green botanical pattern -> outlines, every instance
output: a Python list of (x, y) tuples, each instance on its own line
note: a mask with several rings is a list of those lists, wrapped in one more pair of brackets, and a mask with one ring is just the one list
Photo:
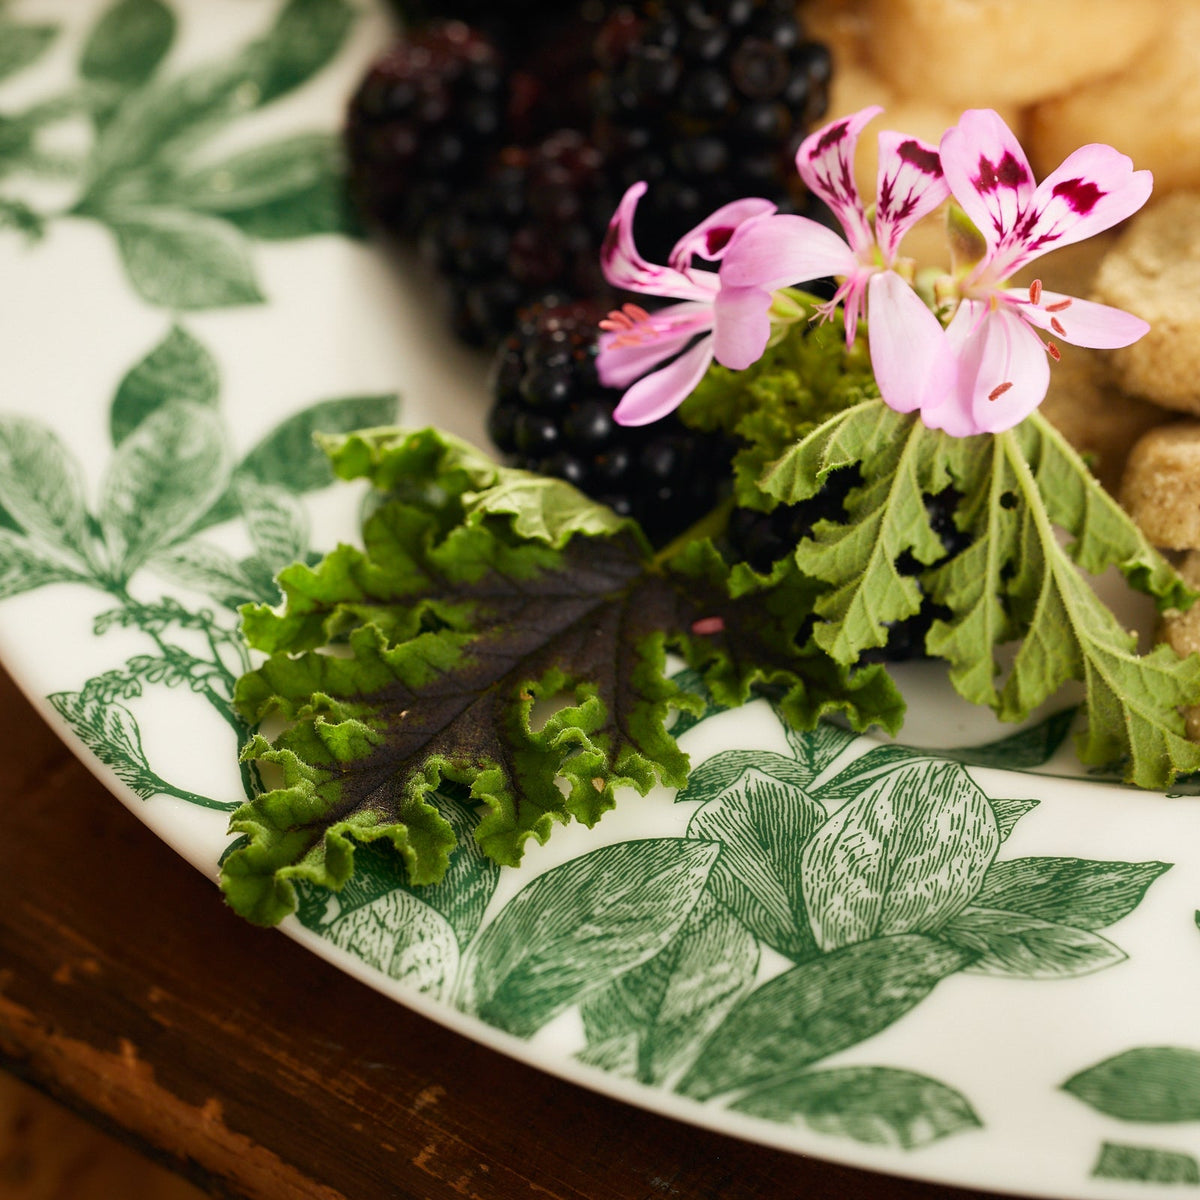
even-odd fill
[[(37, 208), (15, 190), (0, 193), (0, 221), (37, 239), (54, 219), (81, 218), (97, 222), (111, 232), (130, 283), (145, 302), (177, 312), (259, 303), (263, 298), (251, 250), (253, 242), (358, 231), (345, 197), (338, 139), (334, 132), (295, 132), (231, 153), (212, 149), (218, 139), (237, 133), (242, 121), (303, 86), (335, 57), (355, 18), (347, 0), (289, 0), (260, 35), (224, 58), (174, 72), (168, 60), (178, 32), (178, 16), (163, 0), (115, 0), (88, 31), (75, 64), (77, 79), (71, 86), (20, 111), (0, 113), (0, 180), (48, 179), (75, 185), (75, 198), (67, 207)], [(0, 79), (32, 64), (56, 37), (56, 26), (20, 23), (0, 15)], [(92, 130), (87, 150), (76, 158), (49, 151), (56, 125), (83, 115)]]
[[(1035, 801), (985, 796), (961, 760), (993, 761), (1001, 744), (965, 747), (949, 760), (894, 745), (854, 755), (855, 735), (829, 725), (810, 733), (787, 732), (793, 754), (727, 750), (696, 766), (676, 802), (694, 805), (685, 836), (604, 845), (536, 877), (496, 912), (488, 905), (502, 874), (471, 839), (459, 839), (446, 879), (430, 889), (407, 884), (397, 855), (370, 843), (359, 848), (360, 868), (338, 896), (307, 882), (298, 883), (300, 921), (373, 966), (517, 1036), (530, 1037), (569, 1008), (578, 1010), (587, 1038), (580, 1062), (758, 1117), (876, 1144), (912, 1149), (981, 1123), (969, 1100), (945, 1082), (893, 1065), (826, 1065), (831, 1056), (856, 1046), (901, 1020), (949, 975), (961, 973), (1030, 980), (1075, 978), (1120, 963), (1124, 951), (1098, 932), (1130, 913), (1168, 864), (1002, 856), (1003, 844)], [(1005, 745), (1031, 762), (1054, 750), (1066, 727), (1056, 716)], [(459, 832), (477, 822), (464, 789), (439, 794), (438, 807)]]
[(1200, 1164), (1193, 1155), (1159, 1149), (1105, 1142), (1102, 1147), (1100, 1154), (1092, 1173), (1095, 1178), (1162, 1184), (1200, 1185)]
[[(308, 406), (281, 422), (244, 456), (235, 456), (219, 407), (219, 370), (204, 345), (177, 326), (121, 379), (109, 407), (113, 451), (96, 498), (85, 495), (82, 468), (53, 429), (32, 417), (0, 414), (0, 599), (59, 582), (98, 589), (115, 603), (94, 621), (97, 638), (116, 628), (135, 629), (147, 638), (148, 650), (84, 682), (78, 691), (59, 692), (48, 699), (89, 749), (141, 798), (166, 794), (205, 806), (232, 810), (238, 799), (204, 797), (161, 778), (147, 760), (136, 718), (125, 703), (152, 687), (185, 688), (213, 707), (232, 729), (231, 757), (251, 731), (231, 708), (232, 685), (251, 665), (236, 623), (236, 607), (251, 601), (274, 602), (280, 594), (273, 578), (285, 565), (313, 558), (301, 495), (333, 481), (328, 461), (312, 442), (314, 431), (338, 432), (396, 418), (396, 398), (388, 395), (337, 398)], [(201, 533), (230, 518), (242, 521), (253, 550), (238, 558)], [(210, 597), (213, 607), (189, 607), (172, 595), (153, 591), (152, 577)], [(247, 796), (255, 793), (254, 775), (247, 765), (242, 772)]]

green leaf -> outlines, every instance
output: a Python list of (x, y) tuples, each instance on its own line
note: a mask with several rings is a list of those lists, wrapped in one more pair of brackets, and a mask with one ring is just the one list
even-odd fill
[(1115, 945), (1091, 931), (1048, 921), (1023, 913), (972, 906), (962, 911), (945, 924), (939, 935), (954, 944), (975, 952), (978, 956), (966, 971), (977, 974), (1036, 979), (1074, 978), (1107, 968), (1125, 960), (1127, 956)]
[(808, 731), (790, 726), (779, 712), (785, 737), (795, 757), (807, 776), (806, 785), (824, 772), (857, 739), (855, 733), (825, 721)]
[(1063, 1084), (1063, 1089), (1102, 1113), (1126, 1121), (1169, 1123), (1200, 1121), (1200, 1051), (1173, 1046), (1138, 1047), (1117, 1055), (1075, 1075)]
[(104, 218), (114, 234), (129, 280), (142, 298), (150, 304), (178, 311), (192, 311), (259, 303), (265, 300), (257, 284), (244, 237), (224, 220), (176, 209), (141, 208), (111, 213)]
[(730, 1105), (731, 1110), (869, 1144), (913, 1150), (982, 1124), (966, 1099), (959, 1092), (927, 1076), (885, 1067), (851, 1067), (801, 1073), (792, 1079), (751, 1090)]
[(304, 187), (248, 208), (233, 210), (224, 214), (226, 219), (249, 237), (267, 241), (288, 240), (320, 235), (340, 235), (352, 238), (366, 238), (366, 231), (358, 212), (349, 198), (343, 173), (327, 173)]
[(294, 494), (279, 487), (260, 484), (248, 478), (237, 479), (235, 485), (247, 531), (259, 561), (272, 576), (294, 561), (306, 557), (309, 545), (309, 533), (307, 515)]
[(52, 430), (34, 419), (17, 415), (0, 414), (0, 503), (15, 522), (34, 539), (55, 550), (66, 553), (73, 562), (85, 564), (91, 561), (89, 517), (82, 485), (82, 468)]
[(229, 473), (229, 457), (222, 420), (212, 407), (176, 400), (161, 407), (145, 418), (120, 444), (110, 462), (103, 487), (99, 521), (117, 573), (125, 580), (150, 556), (181, 539), (192, 524), (196, 512), (205, 510), (224, 489)]
[[(847, 497), (845, 522), (822, 522), (795, 550), (798, 569), (829, 587), (814, 605), (819, 618), (813, 637), (839, 662), (849, 663), (887, 639), (886, 624), (914, 613), (922, 593), (950, 611), (948, 619), (936, 621), (925, 641), (928, 652), (949, 660), (951, 681), (969, 701), (991, 705), (1003, 720), (1021, 721), (1069, 680), (1081, 680), (1087, 689), (1087, 727), (1077, 740), (1082, 761), (1094, 765), (1124, 764), (1126, 779), (1145, 787), (1165, 787), (1177, 773), (1200, 768), (1200, 747), (1186, 739), (1180, 709), (1200, 701), (1200, 658), (1181, 659), (1164, 645), (1139, 658), (1135, 640), (1080, 574), (1116, 566), (1132, 587), (1153, 596), (1162, 608), (1187, 606), (1192, 595), (1062, 439), (1037, 413), (1006, 433), (954, 439), (872, 401), (845, 411), (819, 427), (768, 471), (762, 482), (767, 494), (788, 503), (810, 497), (833, 470), (855, 465), (864, 482)], [(972, 540), (964, 550), (947, 560), (933, 534), (920, 496), (938, 493), (949, 484), (962, 493), (955, 522)], [(1000, 681), (999, 646), (1019, 641), (1011, 667)], [(901, 555), (923, 566), (915, 578), (898, 570)]]
[(258, 103), (266, 104), (303, 85), (333, 59), (340, 49), (356, 17), (355, 9), (344, 0), (288, 0), (279, 13), (273, 26), (266, 36), (249, 46), (244, 54), (249, 73), (259, 91)]
[(0, 80), (5, 79), (30, 65), (44, 53), (57, 36), (60, 28), (56, 25), (39, 25), (18, 23), (7, 19), (0, 19)]
[(922, 496), (942, 491), (951, 482), (944, 466), (927, 454), (928, 432), (920, 422), (897, 413), (878, 400), (849, 409), (821, 425), (770, 468), (762, 480), (766, 492), (787, 503), (795, 503), (815, 495), (832, 471), (863, 462), (864, 482), (846, 497), (846, 523), (820, 521), (796, 552), (801, 571), (830, 585), (813, 606), (820, 619), (814, 631), (815, 640), (839, 662), (854, 663), (864, 650), (886, 644), (889, 624), (916, 614), (923, 597), (915, 579), (899, 570), (898, 560), (908, 552), (926, 566), (945, 556), (942, 542), (932, 528)]
[(886, 934), (934, 932), (966, 907), (975, 895), (1001, 841), (990, 803), (964, 769), (956, 764), (917, 759), (880, 774), (860, 795), (837, 811), (805, 846), (801, 861), (803, 891), (816, 941), (826, 951)]
[(975, 903), (981, 907), (1025, 913), (1048, 921), (1090, 930), (1103, 928), (1123, 918), (1140, 904), (1148, 888), (1171, 864), (1156, 862), (1097, 861), (1071, 858), (1033, 857), (994, 862), (988, 869)]
[[(876, 697), (790, 642), (785, 621), (768, 625), (750, 597), (735, 601), (720, 590), (724, 577), (679, 576), (654, 561), (636, 528), (565, 484), (494, 466), (464, 443), (432, 432), (379, 431), (349, 438), (333, 452), (339, 474), (366, 474), (385, 495), (363, 525), (364, 551), (342, 545), (314, 569), (297, 563), (279, 575), (287, 603), (282, 613), (260, 605), (243, 611), (243, 631), (252, 645), (272, 657), (238, 683), (235, 703), (250, 723), (278, 713), (287, 726), (272, 748), (257, 742), (253, 754), (284, 766), (284, 787), (255, 801), (238, 815), (239, 831), (253, 834), (253, 853), (230, 857), (226, 868), (239, 873), (236, 901), (266, 919), (279, 919), (291, 902), (291, 875), (337, 888), (353, 869), (349, 837), (388, 838), (401, 849), (415, 882), (433, 882), (444, 872), (449, 831), (424, 798), (443, 781), (462, 782), (485, 811), (475, 836), (496, 862), (516, 864), (529, 837), (545, 840), (556, 823), (574, 819), (591, 825), (614, 804), (616, 787), (681, 786), (688, 762), (666, 728), (672, 710), (701, 703), (665, 676), (668, 648), (693, 661), (707, 687), (746, 697), (758, 679), (776, 685), (802, 716), (814, 720), (829, 707), (844, 708), (857, 725), (874, 717)], [(697, 619), (720, 615), (729, 632), (712, 636), (692, 633)], [(538, 729), (529, 722), (538, 700), (554, 709)], [(405, 826), (412, 819), (425, 831), (414, 845)]]
[(669, 945), (648, 961), (616, 977), (609, 985), (590, 993), (580, 1006), (590, 1045), (580, 1058), (594, 1065), (617, 1058), (616, 1066), (631, 1078), (668, 1088), (691, 1065), (702, 1044), (737, 1000), (751, 990), (759, 960), (759, 948), (750, 932), (719, 903), (704, 892)]
[(1200, 1185), (1200, 1164), (1193, 1155), (1162, 1149), (1106, 1142), (1102, 1145), (1100, 1155), (1092, 1171), (1093, 1178), (1157, 1184), (1179, 1184)]
[(151, 78), (173, 42), (176, 30), (176, 19), (171, 9), (160, 0), (118, 0), (103, 13), (88, 35), (80, 55), (79, 74), (88, 81), (113, 84), (126, 89), (138, 87)]
[(148, 566), (157, 574), (193, 590), (208, 594), (232, 610), (254, 600), (273, 599), (277, 592), (268, 597), (259, 596), (259, 590), (242, 565), (223, 549), (199, 540), (191, 540), (154, 553), (148, 560)]
[(128, 371), (119, 384), (110, 410), (110, 433), (114, 445), (118, 445), (149, 414), (170, 401), (179, 400), (216, 407), (219, 397), (219, 372), (216, 362), (206, 348), (180, 326), (173, 326), (167, 336), (144, 358)]
[(797, 966), (763, 984), (733, 1008), (702, 1049), (692, 1069), (679, 1084), (681, 1092), (699, 1099), (790, 1080), (810, 1064), (862, 1042), (893, 1023), (924, 999), (940, 980), (962, 969), (973, 959), (970, 953), (921, 935), (903, 934), (851, 945)]
[(274, 100), (307, 81), (337, 53), (355, 16), (344, 0), (290, 0), (279, 12), (270, 30), (224, 61), (199, 66), (179, 76), (130, 90), (100, 130), (87, 165), (84, 192), (77, 211), (94, 216), (152, 204), (154, 197), (184, 168), (190, 154), (226, 124)]
[[(184, 208), (232, 219), (244, 229), (247, 220), (270, 232), (265, 216), (268, 211), (283, 212), (282, 206), (303, 196), (311, 210), (314, 199), (324, 192), (327, 196), (326, 210), (334, 213), (339, 209), (335, 200), (345, 192), (340, 138), (331, 133), (301, 133), (259, 146), (184, 172), (170, 180), (155, 199), (165, 207)], [(319, 221), (308, 232), (340, 231), (341, 215), (328, 229), (321, 229)], [(252, 214), (239, 219), (238, 214)]]
[(322, 932), (326, 939), (386, 976), (418, 992), (441, 999), (452, 991), (459, 964), (459, 947), (453, 931), (445, 918), (410, 892), (396, 889), (354, 909), (330, 923)]
[(0, 529), (0, 599), (19, 594), (54, 582), (82, 581), (85, 577), (62, 561), (42, 552), (38, 544), (7, 529)]
[(125, 785), (145, 801), (158, 794), (169, 794), (214, 808), (222, 808), (221, 804), (172, 787), (153, 771), (144, 752), (136, 719), (126, 707), (107, 698), (78, 693), (63, 692), (50, 695), (46, 698), (89, 751)]
[(661, 951), (671, 940), (701, 896), (718, 849), (715, 845), (674, 839), (654, 839), (603, 847), (546, 872), (524, 888), (479, 935), (465, 964), (461, 1005), (491, 1024), (520, 1036), (530, 1036), (555, 1015)]
[(805, 789), (813, 777), (804, 766), (792, 758), (770, 751), (746, 750), (727, 750), (712, 756), (693, 769), (686, 784), (677, 794), (676, 800), (703, 803), (715, 800), (749, 771), (758, 772), (785, 786)]
[(749, 767), (717, 796), (706, 801), (694, 814), (688, 826), (688, 836), (721, 843), (721, 853), (710, 878), (710, 890), (760, 939), (797, 962), (819, 952), (808, 920), (801, 884), (800, 853), (826, 818), (825, 810), (802, 789)]

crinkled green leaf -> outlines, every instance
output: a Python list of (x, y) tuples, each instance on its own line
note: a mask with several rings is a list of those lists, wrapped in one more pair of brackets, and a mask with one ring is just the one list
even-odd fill
[[(864, 480), (848, 497), (844, 522), (821, 522), (795, 551), (798, 569), (829, 587), (813, 605), (820, 618), (813, 637), (837, 662), (854, 663), (863, 651), (886, 642), (886, 625), (916, 612), (922, 592), (951, 614), (934, 624), (925, 642), (929, 653), (949, 660), (951, 681), (969, 701), (990, 705), (1004, 720), (1021, 720), (1071, 679), (1085, 683), (1087, 726), (1078, 736), (1079, 756), (1090, 765), (1122, 764), (1127, 779), (1144, 787), (1164, 787), (1178, 773), (1200, 768), (1200, 747), (1186, 739), (1179, 709), (1200, 701), (1200, 658), (1181, 659), (1165, 645), (1139, 657), (1135, 638), (1099, 599), (1083, 575), (1115, 566), (1132, 587), (1153, 596), (1161, 607), (1187, 607), (1193, 596), (1057, 433), (1037, 413), (1007, 433), (954, 439), (872, 400), (831, 418), (781, 458), (763, 477), (765, 492), (786, 503), (810, 497), (833, 470), (854, 464)], [(954, 519), (972, 542), (949, 560), (930, 526), (921, 497), (949, 486), (963, 494)], [(1011, 666), (1001, 669), (999, 650), (1017, 642)], [(901, 555), (919, 564), (915, 577), (898, 570)]]
[[(843, 668), (791, 637), (800, 620), (777, 595), (731, 597), (710, 548), (659, 565), (636, 527), (562, 483), (496, 467), (469, 446), (433, 431), (351, 436), (333, 449), (334, 466), (343, 477), (367, 476), (383, 494), (363, 529), (364, 550), (342, 545), (314, 569), (297, 563), (279, 575), (287, 603), (281, 612), (261, 606), (244, 610), (244, 630), (250, 644), (272, 656), (237, 685), (238, 710), (253, 723), (275, 713), (290, 724), (270, 748), (260, 739), (249, 752), (281, 765), (285, 785), (244, 807), (232, 824), (253, 841), (225, 861), (225, 884), (233, 904), (255, 920), (276, 921), (293, 905), (291, 876), (338, 888), (352, 871), (352, 841), (387, 838), (399, 849), (415, 882), (435, 882), (444, 871), (454, 834), (427, 797), (444, 779), (467, 785), (482, 814), (475, 837), (496, 862), (517, 863), (527, 838), (546, 839), (555, 823), (575, 819), (592, 825), (614, 802), (615, 787), (682, 786), (688, 763), (666, 727), (672, 711), (704, 703), (665, 675), (668, 648), (690, 662), (719, 703), (741, 703), (762, 683), (779, 690), (790, 719), (811, 724), (826, 711), (842, 710), (856, 727), (897, 718), (897, 696), (884, 671)], [(535, 701), (547, 701), (551, 714), (536, 728), (531, 719)], [(692, 629), (701, 620), (724, 627), (707, 634)]]

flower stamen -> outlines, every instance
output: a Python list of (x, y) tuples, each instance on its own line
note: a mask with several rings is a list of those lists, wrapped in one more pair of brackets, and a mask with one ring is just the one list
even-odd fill
[(1040, 303), (1042, 292), (1042, 284), (1040, 279), (1034, 279), (1029, 286), (1029, 300), (1032, 305), (1037, 307)]
[(1003, 395), (1013, 387), (1013, 383), (1009, 380), (995, 387), (989, 393), (987, 397), (989, 401), (994, 401)]

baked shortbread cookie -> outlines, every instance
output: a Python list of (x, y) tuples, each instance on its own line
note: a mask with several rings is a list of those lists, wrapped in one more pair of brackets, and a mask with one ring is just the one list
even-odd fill
[(1200, 413), (1200, 192), (1183, 192), (1168, 196), (1136, 216), (1101, 265), (1093, 282), (1093, 298), (1136, 314), (1150, 323), (1150, 330), (1138, 343), (1109, 353), (1115, 379), (1122, 389), (1169, 408), (1190, 413)]
[[(1033, 103), (1120, 70), (1147, 48), (1165, 23), (1166, 0), (1057, 0), (1052, 5), (1039, 0), (868, 0), (869, 48), (876, 67), (902, 95), (947, 103), (960, 108)], [(1072, 133), (1070, 149), (1076, 148), (1081, 140)]]
[(1130, 454), (1119, 490), (1120, 502), (1153, 545), (1165, 550), (1200, 550), (1200, 421), (1190, 419), (1173, 421), (1148, 431), (1137, 442)]
[[(1074, 90), (1059, 87), (1060, 96), (1038, 105), (1031, 112), (1027, 144), (1036, 172), (1047, 174), (1070, 152), (1085, 144), (1104, 141), (1132, 157), (1138, 167), (1152, 170), (1157, 194), (1182, 188), (1200, 188), (1200, 17), (1200, 0), (1170, 0), (1167, 20), (1160, 33), (1147, 48), (1118, 72)], [(1151, 26), (1158, 26), (1156, 6), (1139, 3), (1126, 5), (1130, 19), (1140, 20), (1145, 13)], [(1047, 6), (1046, 16), (1062, 11), (1059, 5)], [(1086, 18), (1079, 32), (1085, 33)]]

